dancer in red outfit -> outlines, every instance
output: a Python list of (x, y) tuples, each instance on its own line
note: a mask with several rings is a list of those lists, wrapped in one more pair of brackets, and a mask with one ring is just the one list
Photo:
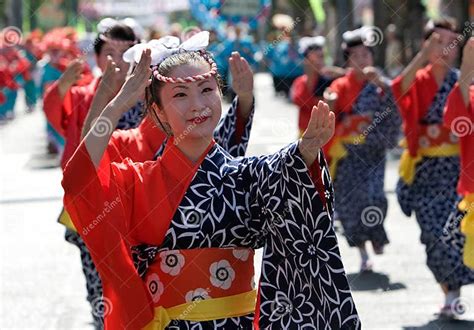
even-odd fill
[(452, 248), (463, 253), (463, 263), (472, 269), (474, 268), (474, 147), (474, 41), (474, 37), (471, 37), (464, 48), (460, 77), (458, 82), (450, 93), (444, 111), (444, 122), (460, 140), (460, 157), (461, 169), (457, 189), (459, 196), (446, 224), (443, 232), (445, 240), (448, 244), (452, 244)]
[[(95, 124), (66, 167), (63, 185), (65, 189), (65, 204), (88, 246), (104, 281), (104, 295), (112, 301), (114, 308), (106, 318), (106, 328), (161, 329), (171, 325), (185, 330), (199, 322), (202, 327), (216, 328), (267, 327), (272, 323), (282, 328), (303, 325), (319, 328), (359, 329), (360, 325), (340, 258), (331, 221), (327, 214), (328, 204), (317, 191), (318, 177), (325, 174), (324, 187), (330, 188), (321, 147), (332, 135), (334, 128), (334, 116), (324, 104), (315, 107), (308, 128), (300, 141), (271, 156), (234, 159), (213, 142), (213, 131), (220, 117), (221, 95), (216, 77), (216, 66), (208, 54), (203, 52), (208, 34), (202, 31), (181, 45), (173, 38), (165, 46), (143, 52), (140, 62), (117, 96), (106, 106), (99, 119), (115, 123), (126, 108), (138, 98), (146, 86), (152, 98), (148, 109), (157, 123), (170, 137), (163, 155), (154, 162), (136, 163), (110, 163), (106, 149), (111, 133), (101, 136), (94, 134)], [(255, 309), (256, 292), (248, 285), (252, 272), (252, 248), (264, 246), (264, 260), (257, 305)], [(279, 297), (292, 302), (296, 295), (303, 298), (300, 305), (274, 320), (271, 305)], [(254, 79), (246, 78), (236, 89), (244, 100), (250, 97)], [(90, 222), (107, 201), (115, 204), (100, 221)], [(248, 64), (243, 60), (238, 64), (237, 75), (252, 75)], [(294, 229), (278, 225), (280, 216), (284, 223), (295, 223)], [(292, 240), (290, 246), (282, 241), (282, 236)], [(179, 287), (172, 288), (171, 283), (181, 283)], [(203, 300), (189, 308), (197, 298)], [(253, 310), (258, 314), (253, 321)], [(285, 205), (292, 209), (285, 212)]]
[(414, 212), (421, 231), (420, 241), (426, 246), (426, 262), (445, 295), (445, 301), (439, 312), (440, 317), (455, 317), (455, 305), (459, 299), (461, 287), (474, 281), (474, 272), (463, 264), (460, 250), (449, 248), (441, 239), (445, 225), (458, 198), (456, 188), (459, 179), (460, 167), (458, 137), (448, 128), (444, 126), (444, 109), (448, 96), (458, 80), (459, 71), (453, 67), (459, 51), (459, 36), (455, 22), (449, 18), (428, 22), (425, 31), (426, 39), (422, 49), (397, 78), (393, 82), (393, 88), (403, 121), (403, 128), (405, 136), (405, 149), (400, 162), (400, 177), (396, 191), (402, 211), (409, 217)]

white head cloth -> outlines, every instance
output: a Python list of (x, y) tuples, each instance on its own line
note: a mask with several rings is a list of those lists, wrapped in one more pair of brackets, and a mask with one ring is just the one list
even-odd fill
[(135, 45), (129, 49), (122, 55), (125, 62), (139, 62), (142, 53), (145, 48), (149, 48), (151, 51), (151, 65), (154, 66), (160, 64), (163, 60), (172, 55), (182, 52), (188, 52), (205, 50), (209, 43), (209, 31), (201, 31), (188, 39), (181, 44), (179, 38), (171, 36), (166, 36), (159, 39), (150, 40), (149, 42)]

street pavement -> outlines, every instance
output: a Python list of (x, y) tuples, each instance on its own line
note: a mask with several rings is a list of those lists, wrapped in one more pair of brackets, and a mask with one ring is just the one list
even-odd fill
[[(41, 110), (26, 115), (21, 96), (16, 108), (17, 118), (0, 128), (0, 329), (92, 329), (89, 306), (85, 299), (86, 294), (84, 278), (82, 274), (78, 248), (64, 241), (64, 228), (56, 222), (62, 203), (61, 173), (56, 159), (45, 156), (45, 119)], [(474, 329), (474, 285), (463, 288), (459, 309), (464, 311), (459, 321), (440, 321), (434, 315), (442, 303), (442, 293), (425, 264), (425, 251), (419, 240), (420, 231), (414, 218), (408, 218), (401, 213), (394, 192), (397, 176), (397, 163), (394, 159), (388, 163), (386, 174), (386, 189), (389, 202), (389, 208), (386, 227), (391, 243), (386, 247), (385, 254), (374, 257), (374, 273), (359, 274), (360, 258), (356, 249), (349, 248), (339, 229), (339, 243), (345, 267), (364, 329)], [(248, 151), (248, 155), (267, 154), (275, 151), (297, 138), (297, 109), (281, 97), (275, 97), (270, 76), (265, 74), (256, 74), (256, 111), (251, 139)], [(259, 263), (256, 259), (256, 273), (260, 271)]]

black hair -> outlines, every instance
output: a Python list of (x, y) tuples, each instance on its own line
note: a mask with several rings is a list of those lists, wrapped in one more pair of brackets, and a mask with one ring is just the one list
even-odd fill
[(442, 17), (434, 20), (430, 20), (426, 25), (424, 29), (424, 39), (427, 40), (434, 32), (436, 28), (445, 29), (455, 33), (459, 33), (458, 29), (457, 22), (454, 18), (448, 17)]
[[(124, 24), (120, 23), (115, 25), (103, 33), (101, 34), (107, 38), (125, 41), (134, 41), (138, 42), (139, 41), (136, 36), (132, 28)], [(100, 55), (102, 49), (105, 43), (105, 41), (101, 39), (99, 34), (96, 38), (94, 42), (94, 50), (96, 55)]]
[(318, 45), (312, 45), (308, 47), (307, 47), (303, 53), (303, 56), (306, 58), (311, 51), (323, 51), (323, 47), (322, 47)]
[(359, 31), (359, 33), (356, 33), (349, 37), (343, 38), (343, 41), (341, 45), (341, 48), (343, 52), (343, 57), (346, 64), (348, 60), (350, 55), (350, 49), (361, 45), (367, 48), (372, 54), (374, 57), (375, 53), (373, 47), (365, 43), (365, 39), (363, 34), (361, 28), (359, 28), (354, 31)]

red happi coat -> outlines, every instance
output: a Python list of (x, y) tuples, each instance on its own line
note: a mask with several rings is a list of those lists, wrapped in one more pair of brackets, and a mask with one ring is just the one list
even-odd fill
[(444, 122), (445, 126), (455, 132), (459, 136), (461, 169), (457, 189), (459, 194), (464, 196), (469, 194), (474, 193), (474, 105), (474, 86), (471, 85), (469, 91), (469, 103), (465, 105), (462, 94), (458, 83), (457, 83), (450, 93), (444, 111)]

